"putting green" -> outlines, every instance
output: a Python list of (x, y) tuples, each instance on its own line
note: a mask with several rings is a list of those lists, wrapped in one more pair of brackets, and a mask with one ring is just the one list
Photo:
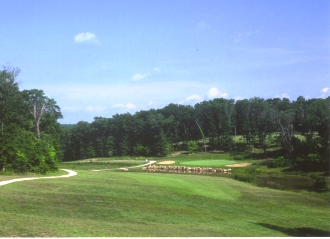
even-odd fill
[(213, 167), (221, 167), (229, 164), (242, 163), (244, 162), (235, 160), (217, 159), (204, 159), (202, 160), (198, 160), (190, 161), (180, 162), (181, 165), (192, 166)]

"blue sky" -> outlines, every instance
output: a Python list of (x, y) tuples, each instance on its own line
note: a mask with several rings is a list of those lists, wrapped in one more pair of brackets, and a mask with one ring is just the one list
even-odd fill
[(118, 113), (134, 113), (141, 110), (162, 108), (171, 103), (189, 105), (219, 97), (234, 99), (251, 98), (255, 96), (265, 98), (286, 97), (294, 101), (299, 95), (308, 98), (327, 98), (330, 94), (330, 1), (322, 0), (148, 0), (46, 0), (0, 0), (0, 61), (1, 65), (21, 68), (21, 72), (18, 78), (21, 90), (34, 88), (43, 90), (47, 96), (54, 99), (60, 107), (64, 118), (58, 122), (65, 123), (76, 123), (81, 120), (91, 122), (95, 116), (110, 117)]

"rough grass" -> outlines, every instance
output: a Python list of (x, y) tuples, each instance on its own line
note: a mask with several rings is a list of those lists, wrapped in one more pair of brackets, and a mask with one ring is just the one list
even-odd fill
[(0, 237), (16, 236), (59, 237), (164, 237), (263, 236), (322, 236), (329, 235), (329, 201), (314, 196), (257, 187), (227, 178), (206, 176), (169, 174), (122, 172), (77, 170), (78, 175), (70, 178), (37, 180), (15, 183), (0, 187)]
[[(116, 158), (87, 159), (80, 161), (62, 163), (60, 167), (77, 170), (78, 175), (70, 178), (56, 179), (48, 179), (15, 183), (0, 187), (0, 237), (18, 236), (31, 237), (79, 237), (83, 236), (94, 237), (168, 237), (258, 236), (330, 236), (329, 198), (313, 192), (300, 193), (261, 188), (225, 177), (155, 173), (147, 173), (135, 168), (138, 172), (120, 172), (108, 171), (92, 172), (91, 169), (112, 169), (145, 164), (145, 158)], [(255, 177), (256, 173), (262, 173), (261, 180), (259, 174), (255, 183), (261, 186), (269, 186), (282, 189), (284, 185), (296, 182), (304, 188), (306, 178), (298, 176), (285, 176), (280, 169), (268, 169), (263, 166), (255, 164), (245, 168), (233, 168), (233, 174)], [(157, 161), (174, 160), (175, 164), (205, 167), (221, 167), (227, 164), (257, 161), (247, 159), (235, 160), (233, 156), (227, 153), (214, 154), (208, 153), (197, 153), (189, 155), (184, 154), (162, 158), (152, 158)], [(0, 180), (7, 180), (20, 175), (0, 175)], [(313, 183), (309, 177), (308, 183)]]

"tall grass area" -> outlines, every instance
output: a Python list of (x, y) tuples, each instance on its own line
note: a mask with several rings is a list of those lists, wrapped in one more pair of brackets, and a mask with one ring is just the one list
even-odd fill
[(0, 237), (7, 237), (15, 236), (38, 237), (171, 237), (272, 236), (329, 236), (329, 201), (321, 198), (303, 194), (256, 187), (249, 184), (224, 177), (172, 174), (104, 171), (94, 172), (87, 170), (77, 170), (78, 175), (70, 178), (40, 180), (15, 183), (0, 187)]

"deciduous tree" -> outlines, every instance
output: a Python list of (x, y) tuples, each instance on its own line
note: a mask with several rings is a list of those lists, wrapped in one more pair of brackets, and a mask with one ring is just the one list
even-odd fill
[(29, 111), (33, 117), (36, 133), (37, 138), (40, 139), (40, 122), (44, 114), (51, 114), (57, 119), (62, 117), (62, 115), (60, 111), (60, 107), (56, 105), (55, 99), (51, 99), (44, 95), (44, 91), (36, 89), (31, 89), (33, 90), (25, 90), (22, 92), (24, 100), (27, 105), (29, 109)]

